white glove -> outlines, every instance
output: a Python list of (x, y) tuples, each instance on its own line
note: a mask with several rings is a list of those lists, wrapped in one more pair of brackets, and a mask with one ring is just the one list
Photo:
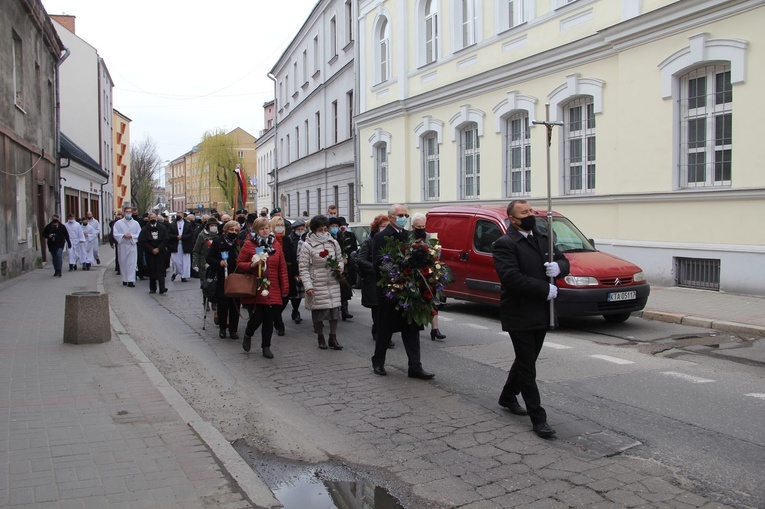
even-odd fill
[(192, 267), (192, 270), (198, 272), (199, 270), (199, 268), (197, 267)]
[(558, 290), (557, 286), (550, 284), (549, 286), (549, 290), (548, 295), (546, 300), (549, 301), (555, 299), (557, 296)]
[(561, 273), (560, 268), (557, 262), (545, 262), (544, 265), (546, 268), (545, 272), (547, 277), (557, 277)]

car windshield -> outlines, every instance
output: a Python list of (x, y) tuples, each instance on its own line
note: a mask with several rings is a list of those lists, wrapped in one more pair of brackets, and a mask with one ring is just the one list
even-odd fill
[[(563, 252), (588, 252), (597, 251), (589, 241), (574, 224), (565, 217), (553, 216), (553, 224), (555, 244), (557, 249)], [(541, 232), (546, 233), (547, 229), (547, 219), (543, 216), (537, 216), (536, 226)], [(505, 219), (506, 228), (511, 228), (509, 219)]]

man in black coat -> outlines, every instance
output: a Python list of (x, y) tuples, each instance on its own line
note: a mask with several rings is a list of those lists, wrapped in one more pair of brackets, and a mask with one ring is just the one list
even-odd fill
[[(383, 376), (387, 374), (384, 366), (386, 354), (394, 332), (401, 332), (403, 342), (408, 358), (408, 377), (426, 380), (434, 378), (433, 374), (425, 372), (421, 364), (420, 353), (419, 325), (415, 323), (409, 324), (400, 311), (395, 309), (395, 303), (385, 296), (385, 289), (377, 286), (378, 295), (377, 334), (375, 340), (375, 351), (372, 359), (373, 373)], [(380, 267), (383, 255), (381, 251), (389, 237), (405, 242), (409, 240), (409, 232), (405, 230), (408, 220), (407, 208), (401, 204), (394, 204), (388, 209), (389, 225), (372, 238), (372, 255), (378, 281), (380, 276)]]
[(66, 244), (70, 250), (72, 246), (66, 227), (60, 221), (59, 216), (54, 214), (50, 223), (43, 229), (43, 235), (47, 240), (47, 245), (52, 257), (52, 262), (54, 269), (54, 277), (62, 277), (62, 269), (63, 249)]
[(156, 293), (158, 285), (160, 295), (166, 293), (167, 289), (165, 285), (167, 248), (168, 236), (167, 229), (163, 226), (158, 225), (156, 213), (150, 214), (148, 224), (142, 229), (138, 239), (138, 244), (146, 258), (146, 264), (150, 281), (150, 293)]
[[(495, 242), (493, 248), (494, 265), (501, 283), (501, 295), (500, 310), (502, 329), (509, 332), (515, 352), (515, 359), (499, 399), (499, 404), (517, 415), (529, 415), (535, 432), (541, 437), (548, 438), (556, 433), (547, 423), (546, 413), (541, 404), (537, 385), (535, 364), (542, 347), (550, 319), (550, 301), (557, 296), (557, 286), (549, 282), (549, 278), (563, 278), (569, 273), (569, 261), (555, 248), (553, 262), (549, 262), (548, 236), (535, 228), (536, 220), (531, 206), (524, 200), (514, 200), (507, 206), (507, 214), (511, 225), (506, 234)], [(520, 406), (515, 397), (521, 393), (527, 409)]]

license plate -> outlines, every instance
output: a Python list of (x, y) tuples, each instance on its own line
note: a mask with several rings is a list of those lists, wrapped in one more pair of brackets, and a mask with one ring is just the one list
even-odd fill
[(607, 301), (610, 302), (632, 300), (636, 299), (636, 291), (626, 291), (622, 292), (609, 293), (607, 297)]

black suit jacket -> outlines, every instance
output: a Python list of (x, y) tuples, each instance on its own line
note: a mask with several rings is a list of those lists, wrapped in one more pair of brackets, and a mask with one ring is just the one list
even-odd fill
[[(545, 274), (545, 262), (549, 260), (548, 239), (546, 235), (535, 229), (533, 234), (537, 241), (525, 237), (519, 231), (511, 227), (506, 234), (499, 238), (493, 245), (494, 266), (501, 283), (501, 292), (500, 313), (503, 331), (523, 331), (549, 328), (549, 304), (546, 300), (549, 292), (549, 279)], [(559, 265), (561, 273), (557, 278), (565, 277), (569, 272), (569, 262), (561, 252), (555, 249), (553, 258)]]
[[(184, 254), (191, 254), (194, 246), (193, 241), (193, 233), (194, 225), (184, 220), (184, 224), (182, 236), (180, 241)], [(172, 221), (168, 228), (168, 247), (170, 252), (177, 252), (179, 240), (178, 239), (178, 226), (176, 221)]]

